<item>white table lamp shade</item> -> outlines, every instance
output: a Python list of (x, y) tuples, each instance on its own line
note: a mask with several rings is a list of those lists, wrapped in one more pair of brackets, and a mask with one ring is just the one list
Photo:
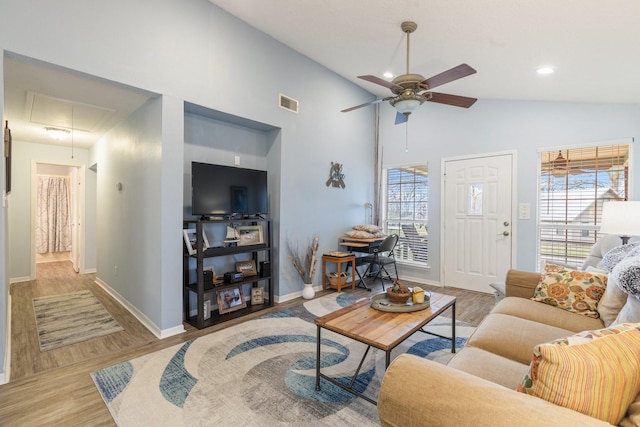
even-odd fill
[(640, 236), (640, 201), (612, 201), (603, 203), (602, 217), (600, 231), (601, 233), (610, 234), (621, 236)]

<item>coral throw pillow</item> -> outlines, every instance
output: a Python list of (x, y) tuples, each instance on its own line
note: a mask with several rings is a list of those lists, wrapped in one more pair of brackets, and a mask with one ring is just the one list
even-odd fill
[(530, 299), (561, 308), (571, 312), (595, 318), (599, 317), (596, 307), (606, 288), (608, 276), (600, 274), (575, 270), (552, 264), (546, 264), (546, 274), (542, 275), (539, 283), (536, 288), (534, 296)]
[(529, 370), (518, 387), (518, 391), (538, 397), (560, 406), (566, 407), (617, 426), (630, 405), (636, 398), (640, 390), (640, 323), (616, 325), (610, 328), (584, 332), (568, 337), (535, 346)]

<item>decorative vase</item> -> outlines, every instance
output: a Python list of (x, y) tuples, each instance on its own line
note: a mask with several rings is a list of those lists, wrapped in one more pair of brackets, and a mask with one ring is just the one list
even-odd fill
[(308, 284), (304, 284), (304, 287), (302, 291), (302, 297), (305, 299), (310, 299), (314, 298), (315, 294), (315, 290), (313, 288), (313, 284), (311, 283), (306, 283)]

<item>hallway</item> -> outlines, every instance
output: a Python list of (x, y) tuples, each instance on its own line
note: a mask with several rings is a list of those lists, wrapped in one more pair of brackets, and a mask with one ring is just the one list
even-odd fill
[[(59, 262), (38, 263), (36, 273), (37, 280), (11, 284), (11, 372), (10, 381), (52, 369), (71, 365), (90, 358), (157, 341), (155, 336), (99, 286), (95, 282), (95, 274), (79, 274), (74, 272), (71, 261), (57, 261)], [(120, 332), (44, 352), (40, 352), (32, 300), (35, 297), (64, 294), (89, 289), (125, 330)]]

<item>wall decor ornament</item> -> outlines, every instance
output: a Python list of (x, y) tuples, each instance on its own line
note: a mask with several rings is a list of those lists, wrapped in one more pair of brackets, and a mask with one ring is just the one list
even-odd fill
[(343, 165), (335, 162), (331, 162), (331, 166), (329, 179), (326, 182), (326, 186), (329, 187), (329, 186), (337, 188), (345, 188), (345, 184), (344, 180), (345, 176), (342, 172)]

